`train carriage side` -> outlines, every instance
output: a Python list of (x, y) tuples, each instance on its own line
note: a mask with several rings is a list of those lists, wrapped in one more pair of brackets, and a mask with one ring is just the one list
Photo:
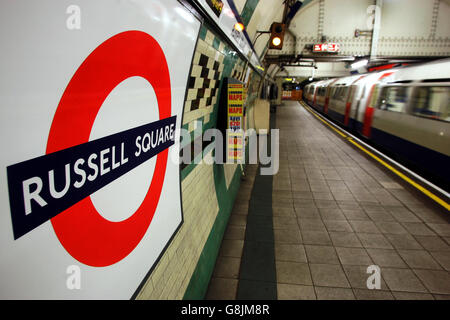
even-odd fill
[(445, 60), (401, 69), (388, 78), (389, 82), (381, 83), (377, 86), (376, 97), (373, 97), (374, 109), (369, 137), (372, 142), (392, 154), (439, 185), (448, 190), (450, 183), (450, 93), (450, 58)]
[(339, 80), (339, 78), (335, 78), (333, 79), (325, 80), (321, 82), (321, 83), (318, 87), (316, 96), (315, 107), (318, 111), (327, 114), (328, 100), (329, 99), (330, 87), (333, 83)]
[(304, 89), (304, 95), (305, 99), (308, 103), (312, 103), (313, 98), (315, 89), (315, 83), (311, 83), (307, 85), (306, 85)]
[(330, 85), (329, 92), (329, 101), (327, 111), (329, 117), (343, 125), (347, 125), (348, 123), (349, 108), (351, 96), (351, 86), (353, 82), (362, 77), (358, 75), (353, 76), (341, 78), (337, 81)]
[(350, 109), (349, 121), (353, 130), (365, 138), (369, 138), (373, 108), (371, 103), (377, 93), (376, 86), (380, 81), (386, 81), (386, 78), (390, 76), (396, 72), (396, 70), (387, 70), (370, 74), (369, 74), (355, 83), (355, 89)]

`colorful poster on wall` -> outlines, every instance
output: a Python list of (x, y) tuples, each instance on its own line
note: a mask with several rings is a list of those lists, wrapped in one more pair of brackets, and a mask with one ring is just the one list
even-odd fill
[(228, 84), (228, 88), (227, 119), (228, 124), (227, 129), (228, 160), (234, 162), (243, 160), (243, 149), (244, 145), (243, 141), (244, 129), (244, 111), (243, 113), (244, 105), (243, 106), (244, 98), (244, 89), (243, 84), (239, 82), (235, 82), (230, 79)]

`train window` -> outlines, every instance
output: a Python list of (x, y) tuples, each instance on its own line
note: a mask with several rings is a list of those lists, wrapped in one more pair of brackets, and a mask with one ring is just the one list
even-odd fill
[(403, 112), (405, 104), (406, 104), (407, 100), (408, 91), (408, 87), (400, 86), (396, 86), (394, 87), (384, 87), (381, 92), (380, 97), (378, 104), (378, 108), (384, 110), (395, 112)]
[(336, 87), (331, 87), (330, 92), (330, 96), (333, 100), (334, 99), (336, 91)]
[(348, 101), (352, 101), (354, 97), (356, 90), (357, 86), (356, 88), (356, 85), (351, 85), (350, 89), (350, 93), (348, 99)]
[(318, 96), (324, 96), (326, 91), (326, 87), (323, 86), (319, 88), (318, 91)]
[(335, 90), (332, 96), (333, 96), (333, 99), (338, 100), (344, 102), (346, 100), (349, 88), (344, 86), (340, 86), (336, 88), (335, 89)]
[(418, 116), (442, 120), (450, 122), (450, 87), (437, 86), (433, 87), (432, 86), (428, 87), (418, 87), (415, 92), (412, 98), (411, 105), (411, 110), (413, 114)]

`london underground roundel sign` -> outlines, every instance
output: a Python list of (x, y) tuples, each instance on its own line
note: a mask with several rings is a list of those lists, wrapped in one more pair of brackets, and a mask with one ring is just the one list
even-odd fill
[[(7, 48), (0, 63), (0, 69), (5, 70), (0, 76), (0, 94), (5, 105), (1, 110), (0, 125), (0, 146), (5, 152), (0, 158), (1, 171), (0, 200), (0, 249), (2, 256), (0, 267), (0, 287), (10, 289), (0, 292), (1, 299), (14, 298), (129, 298), (135, 294), (160, 258), (183, 221), (179, 165), (168, 159), (178, 154), (175, 144), (179, 138), (177, 131), (181, 126), (186, 87), (200, 21), (187, 18), (188, 12), (178, 1), (143, 2), (139, 6), (98, 1), (82, 4), (83, 16), (92, 19), (81, 20), (81, 30), (69, 31), (58, 28), (61, 21), (57, 5), (47, 13), (38, 5), (31, 5), (34, 12), (45, 15), (45, 27), (28, 25), (28, 15), (16, 2), (8, 7), (8, 14), (24, 24), (23, 29), (10, 28), (14, 34), (2, 40)], [(81, 274), (81, 290), (69, 290), (65, 283), (66, 269), (73, 265), (79, 266)], [(186, 54), (181, 56), (175, 44), (182, 46)], [(33, 46), (35, 50), (30, 56), (28, 48)], [(151, 18), (161, 16), (168, 18), (163, 20)]]
[[(103, 43), (90, 54), (77, 70), (67, 87), (57, 108), (50, 131), (47, 147), (47, 154), (88, 142), (92, 127), (97, 114), (103, 102), (112, 90), (125, 79), (135, 76), (140, 76), (146, 79), (153, 87), (157, 96), (160, 120), (171, 116), (171, 94), (169, 70), (163, 51), (157, 42), (148, 34), (138, 31), (127, 31), (114, 36)], [(96, 210), (89, 196), (85, 198), (51, 219), (53, 227), (62, 245), (77, 260), (90, 266), (107, 266), (121, 260), (133, 250), (142, 238), (149, 226), (158, 203), (164, 179), (169, 150), (165, 149), (157, 155), (156, 167), (150, 187), (144, 200), (138, 210), (129, 218), (120, 222), (112, 222), (105, 219)], [(79, 105), (85, 106), (82, 117), (72, 117), (73, 111)]]
[[(168, 156), (168, 149), (174, 142), (174, 132), (176, 117), (171, 117), (171, 88), (169, 71), (164, 53), (155, 39), (142, 31), (127, 31), (118, 34), (103, 42), (81, 64), (66, 87), (55, 113), (49, 133), (45, 156), (23, 162), (8, 167), (8, 179), (12, 217), (15, 239), (19, 238), (49, 219), (60, 242), (70, 255), (86, 265), (100, 267), (111, 265), (123, 259), (136, 247), (148, 229), (158, 204), (164, 181)], [(159, 121), (121, 132), (90, 142), (89, 138), (96, 117), (103, 103), (113, 89), (126, 79), (137, 76), (145, 78), (155, 91), (159, 112)], [(92, 202), (90, 195), (147, 160), (154, 156), (158, 157), (150, 186), (142, 203), (132, 216), (120, 222), (107, 221), (97, 211)]]

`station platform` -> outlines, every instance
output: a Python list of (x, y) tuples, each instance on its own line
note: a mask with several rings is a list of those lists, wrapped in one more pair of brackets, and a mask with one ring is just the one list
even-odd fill
[[(315, 299), (450, 299), (450, 213), (438, 206), (327, 127), (298, 102), (289, 101), (282, 104), (273, 115), (275, 128), (280, 128), (280, 167), (276, 176), (260, 176), (257, 166), (248, 166), (247, 179), (243, 182), (226, 230), (206, 299), (288, 299), (292, 300)], [(381, 276), (379, 289), (373, 287), (375, 274)], [(373, 273), (373, 266), (379, 267), (378, 272)]]

